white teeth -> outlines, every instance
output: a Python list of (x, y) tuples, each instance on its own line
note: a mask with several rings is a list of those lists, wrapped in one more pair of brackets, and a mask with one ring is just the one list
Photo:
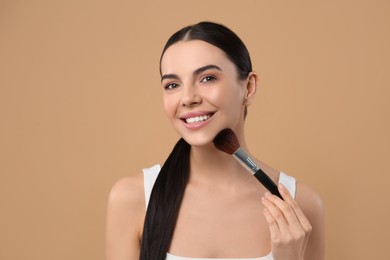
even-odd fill
[(205, 115), (203, 116), (188, 118), (185, 119), (186, 123), (195, 123), (208, 120), (211, 116), (209, 115)]

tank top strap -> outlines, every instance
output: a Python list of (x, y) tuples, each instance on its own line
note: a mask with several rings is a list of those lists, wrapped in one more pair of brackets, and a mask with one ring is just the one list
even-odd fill
[(143, 169), (144, 179), (144, 185), (145, 199), (146, 207), (147, 209), (148, 205), (150, 198), (151, 193), (155, 182), (157, 178), (161, 168), (162, 167), (158, 164), (155, 165), (149, 168), (145, 168)]
[(280, 172), (279, 179), (279, 183), (284, 185), (287, 189), (292, 197), (295, 199), (296, 191), (296, 179), (293, 177), (286, 174), (282, 172)]

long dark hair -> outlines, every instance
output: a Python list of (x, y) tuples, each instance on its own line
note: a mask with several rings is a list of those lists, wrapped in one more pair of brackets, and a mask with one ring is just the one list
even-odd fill
[[(169, 249), (182, 199), (189, 178), (190, 154), (191, 147), (184, 139), (180, 139), (175, 146), (161, 169), (159, 174), (153, 187), (146, 213), (141, 245), (140, 260), (161, 260), (166, 258), (166, 254)], [(195, 25), (188, 26), (178, 31), (169, 38), (162, 52), (160, 62), (166, 50), (175, 43), (180, 41), (201, 40), (211, 44), (221, 49), (236, 66), (239, 79), (246, 79), (252, 70), (252, 66), (248, 50), (238, 36), (228, 28), (220, 24), (209, 22), (202, 22)]]

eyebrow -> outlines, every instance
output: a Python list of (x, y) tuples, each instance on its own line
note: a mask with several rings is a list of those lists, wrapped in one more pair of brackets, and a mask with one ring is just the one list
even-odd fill
[[(197, 69), (193, 72), (193, 75), (194, 77), (207, 70), (213, 69), (221, 71), (223, 70), (219, 67), (215, 65), (207, 65), (202, 67), (201, 67)], [(163, 81), (165, 79), (179, 79), (179, 76), (175, 74), (166, 74), (161, 77), (161, 81)]]

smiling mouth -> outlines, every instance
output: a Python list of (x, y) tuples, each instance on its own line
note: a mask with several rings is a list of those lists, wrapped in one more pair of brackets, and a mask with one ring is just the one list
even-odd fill
[(185, 118), (182, 119), (185, 123), (190, 124), (198, 123), (201, 122), (206, 121), (212, 117), (214, 113), (211, 113), (206, 115), (193, 117)]

